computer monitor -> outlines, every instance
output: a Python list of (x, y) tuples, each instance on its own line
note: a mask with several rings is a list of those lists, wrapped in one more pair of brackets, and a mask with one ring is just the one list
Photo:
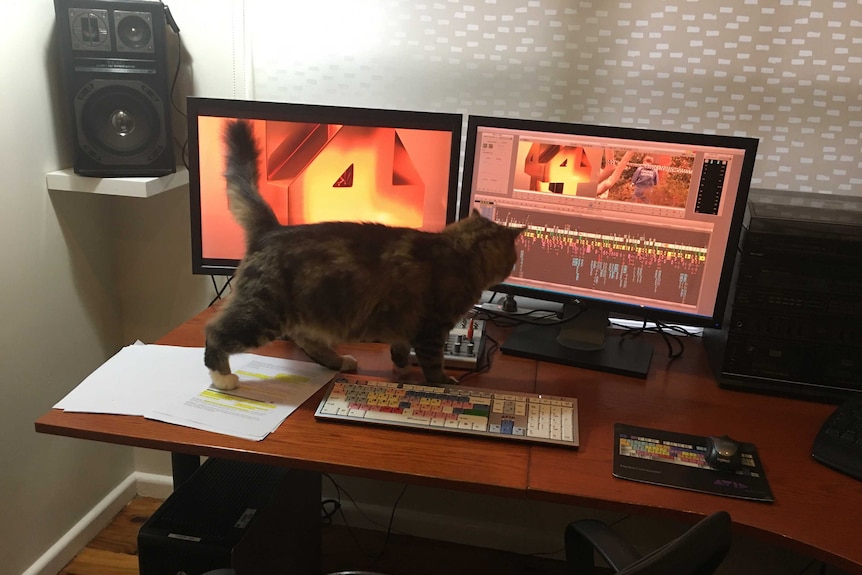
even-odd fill
[(526, 228), (518, 242), (519, 257), (510, 277), (494, 290), (564, 304), (564, 316), (580, 314), (576, 320), (552, 326), (524, 324), (508, 337), (502, 349), (508, 353), (646, 378), (653, 346), (641, 339), (609, 335), (607, 315), (615, 313), (659, 322), (718, 328), (722, 322), (757, 149), (757, 140), (744, 137), (697, 134), (507, 118), (469, 116), (462, 187), (461, 218), (474, 209), (501, 224)]
[(262, 153), (260, 191), (283, 225), (293, 225), (335, 220), (375, 222), (436, 232), (456, 219), (458, 175), (463, 117), (459, 114), (343, 107), (194, 97), (188, 99), (189, 139), (189, 177), (193, 274), (232, 275), (245, 252), (244, 232), (229, 213), (224, 175), (225, 164), (224, 127), (228, 121), (242, 118), (251, 122)]

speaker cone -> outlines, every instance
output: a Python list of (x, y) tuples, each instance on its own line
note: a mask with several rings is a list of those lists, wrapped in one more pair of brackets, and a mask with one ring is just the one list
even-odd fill
[(114, 15), (117, 46), (118, 51), (127, 52), (149, 53), (153, 51), (153, 31), (151, 14), (147, 12), (134, 12), (115, 10)]
[(121, 163), (136, 157), (154, 157), (163, 150), (166, 143), (164, 134), (160, 128), (164, 114), (163, 103), (145, 83), (137, 81), (108, 81), (94, 80), (83, 87), (76, 99), (81, 145), (89, 156), (105, 163)]

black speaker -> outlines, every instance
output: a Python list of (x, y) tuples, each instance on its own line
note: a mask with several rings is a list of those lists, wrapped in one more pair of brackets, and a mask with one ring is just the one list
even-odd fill
[(146, 0), (109, 1), (105, 0), (55, 0), (56, 30), (67, 105), (66, 110), (71, 120), (74, 170), (79, 175), (109, 177), (136, 176), (158, 176), (176, 172), (170, 116), (170, 94), (167, 58), (165, 6), (161, 2)]

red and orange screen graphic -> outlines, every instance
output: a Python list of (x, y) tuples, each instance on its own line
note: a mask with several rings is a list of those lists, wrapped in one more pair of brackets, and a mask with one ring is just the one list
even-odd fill
[[(434, 231), (442, 229), (446, 224), (452, 136), (445, 131), (260, 120), (251, 120), (261, 153), (259, 188), (262, 196), (273, 209), (282, 224), (293, 225), (326, 221), (362, 221)], [(241, 259), (244, 252), (244, 233), (228, 211), (224, 176), (225, 150), (222, 138), (226, 119), (219, 117), (198, 117), (200, 166), (201, 232), (202, 257), (209, 259)]]

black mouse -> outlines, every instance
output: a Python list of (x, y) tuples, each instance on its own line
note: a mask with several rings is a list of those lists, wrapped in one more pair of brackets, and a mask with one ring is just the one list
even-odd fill
[(705, 458), (706, 462), (714, 469), (729, 471), (736, 471), (741, 465), (742, 460), (741, 453), (741, 444), (725, 435), (720, 437), (714, 436), (707, 438), (707, 452)]

